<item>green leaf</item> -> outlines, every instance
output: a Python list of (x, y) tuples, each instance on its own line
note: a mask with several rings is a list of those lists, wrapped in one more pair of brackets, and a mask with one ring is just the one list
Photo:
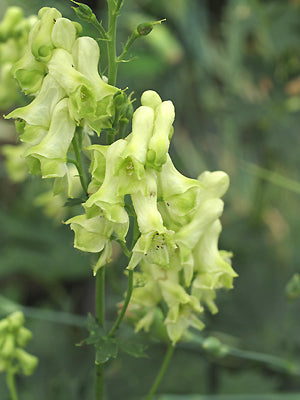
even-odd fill
[(120, 349), (124, 352), (136, 358), (140, 358), (145, 357), (143, 358), (148, 358), (148, 356), (145, 352), (145, 351), (147, 348), (148, 347), (143, 344), (134, 342), (123, 341), (121, 339), (119, 342)]
[(118, 340), (117, 340), (113, 338), (102, 338), (102, 340), (98, 342), (98, 344), (96, 347), (96, 358), (95, 363), (97, 364), (101, 364), (105, 363), (110, 360), (109, 359), (113, 358), (117, 358), (116, 357), (118, 353)]

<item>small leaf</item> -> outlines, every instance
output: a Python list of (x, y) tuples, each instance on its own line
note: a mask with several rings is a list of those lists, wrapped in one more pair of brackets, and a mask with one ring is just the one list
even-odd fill
[(118, 343), (116, 339), (110, 338), (103, 338), (103, 341), (96, 346), (96, 358), (95, 363), (97, 364), (101, 364), (105, 363), (110, 360), (109, 359), (113, 358), (117, 358), (116, 357), (118, 353)]
[(123, 341), (119, 341), (119, 345), (121, 350), (126, 353), (136, 358), (140, 358), (145, 357), (143, 358), (148, 358), (148, 356), (145, 352), (145, 351), (147, 348), (148, 347), (140, 343)]

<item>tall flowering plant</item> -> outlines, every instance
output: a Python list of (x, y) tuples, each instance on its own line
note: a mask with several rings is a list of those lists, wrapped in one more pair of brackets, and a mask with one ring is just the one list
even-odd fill
[[(128, 39), (120, 55), (116, 57), (116, 23), (123, 1), (108, 1), (109, 20), (107, 32), (89, 7), (78, 2), (75, 11), (81, 18), (92, 23), (98, 30), (107, 44), (108, 61), (108, 79), (99, 73), (100, 52), (97, 42), (91, 37), (81, 36), (81, 25), (63, 17), (57, 9), (45, 7), (40, 10), (36, 21), (30, 31), (24, 54), (13, 67), (12, 74), (25, 94), (30, 94), (34, 98), (27, 106), (15, 109), (5, 117), (15, 119), (20, 141), (18, 156), (22, 154), (31, 173), (53, 181), (53, 193), (72, 197), (74, 175), (71, 171), (75, 166), (82, 190), (80, 197), (82, 212), (65, 221), (74, 232), (74, 247), (82, 251), (98, 254), (97, 260), (92, 269), (96, 282), (96, 310), (95, 321), (87, 342), (96, 345), (96, 399), (102, 399), (103, 381), (103, 363), (116, 354), (110, 348), (122, 347), (116, 336), (117, 330), (124, 317), (134, 324), (136, 332), (142, 330), (147, 332), (159, 327), (160, 335), (170, 342), (164, 366), (169, 360), (177, 342), (186, 338), (190, 328), (203, 329), (201, 317), (206, 307), (212, 314), (218, 311), (215, 301), (217, 289), (231, 288), (235, 273), (230, 264), (231, 253), (218, 250), (218, 240), (221, 230), (220, 217), (223, 211), (222, 197), (228, 188), (229, 179), (225, 171), (204, 172), (196, 179), (187, 178), (176, 169), (169, 154), (170, 141), (174, 132), (175, 109), (171, 100), (163, 100), (154, 90), (147, 90), (142, 94), (139, 105), (133, 113), (132, 98), (116, 86), (117, 67), (135, 40), (151, 32), (155, 23), (140, 24)], [(107, 331), (104, 319), (104, 286), (105, 270), (113, 258), (112, 244), (115, 240), (127, 257), (128, 288), (115, 323)], [(151, 399), (159, 382), (157, 380), (147, 396)], [(98, 137), (106, 137), (106, 144), (99, 144)]]

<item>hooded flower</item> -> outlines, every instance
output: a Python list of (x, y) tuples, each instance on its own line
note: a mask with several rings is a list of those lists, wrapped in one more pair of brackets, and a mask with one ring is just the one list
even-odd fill
[(63, 177), (67, 172), (67, 168), (66, 164), (67, 160), (67, 153), (75, 132), (75, 123), (70, 117), (67, 98), (58, 102), (54, 109), (49, 130), (41, 142), (27, 150), (25, 156), (30, 158), (32, 162), (31, 165), (32, 173), (38, 173), (40, 167), (42, 176), (46, 178), (51, 177)]
[(95, 40), (89, 37), (80, 37), (75, 42), (72, 51), (73, 60), (75, 68), (89, 80), (93, 86), (93, 91), (95, 95), (95, 99), (96, 103), (95, 108), (95, 114), (86, 116), (86, 124), (99, 135), (102, 129), (110, 127), (112, 123), (112, 117), (114, 112), (113, 99), (114, 94), (118, 92), (117, 88), (108, 84), (102, 80), (98, 72), (98, 66), (100, 54), (99, 46)]
[(147, 155), (147, 164), (149, 167), (159, 171), (161, 170), (162, 166), (167, 160), (167, 155), (169, 147), (170, 141), (173, 131), (172, 125), (174, 121), (175, 117), (175, 112), (173, 104), (171, 101), (164, 101), (155, 108), (155, 119), (153, 133), (149, 141)]
[(163, 225), (163, 221), (157, 207), (157, 191), (156, 176), (155, 171), (147, 170), (143, 182), (143, 186), (135, 193), (131, 195), (133, 204), (137, 217), (138, 224), (141, 235), (137, 241), (133, 249), (133, 254), (127, 269), (132, 269), (144, 258), (147, 262), (167, 267), (169, 266), (170, 257), (169, 254), (174, 250), (176, 246), (173, 240), (174, 232), (169, 230)]
[(127, 213), (124, 208), (124, 194), (120, 195), (118, 190), (120, 178), (116, 176), (114, 172), (115, 168), (115, 162), (125, 148), (126, 144), (125, 140), (120, 139), (108, 147), (106, 154), (106, 158), (105, 175), (103, 183), (98, 190), (89, 197), (84, 206), (89, 217), (96, 216), (100, 211), (109, 221), (123, 225), (124, 229), (121, 236), (121, 240), (124, 240), (129, 226), (129, 218)]
[(168, 154), (166, 163), (162, 166), (162, 170), (158, 174), (158, 185), (159, 191), (158, 196), (161, 200), (159, 203), (159, 208), (163, 215), (165, 224), (177, 230), (181, 226), (189, 222), (196, 210), (199, 204), (199, 195), (203, 187), (203, 185), (197, 180), (188, 178), (181, 174), (174, 166), (169, 155)]
[(94, 115), (96, 108), (96, 97), (94, 92), (94, 88), (90, 81), (81, 73), (74, 68), (74, 62), (71, 54), (67, 51), (61, 48), (53, 49), (53, 53), (52, 57), (48, 63), (48, 67), (49, 73), (59, 84), (66, 92), (70, 100), (69, 105), (70, 109), (70, 113), (77, 123), (83, 118)]
[(137, 109), (133, 115), (132, 124), (132, 133), (126, 138), (127, 144), (124, 150), (120, 155), (120, 157), (117, 163), (116, 170), (117, 175), (121, 177), (121, 182), (120, 191), (127, 194), (136, 192), (145, 174), (145, 167), (148, 144), (150, 138), (153, 130), (154, 112), (152, 108), (144, 106), (142, 106)]
[(54, 109), (56, 105), (62, 98), (66, 96), (66, 92), (64, 90), (56, 81), (51, 75), (47, 75), (44, 79), (41, 87), (37, 95), (30, 104), (24, 107), (18, 108), (14, 110), (4, 118), (9, 118), (20, 119), (24, 120), (28, 125), (40, 126), (46, 129), (49, 128), (52, 115)]
[(195, 264), (195, 268), (196, 276), (193, 282), (192, 288), (192, 292), (201, 302), (206, 303), (213, 313), (217, 312), (217, 308), (213, 301), (215, 297), (215, 290), (221, 288), (232, 289), (232, 281), (237, 275), (232, 268), (230, 262), (230, 253), (218, 250), (218, 240), (221, 229), (221, 224), (219, 220), (215, 220), (208, 228), (195, 247), (193, 253)]
[(40, 61), (45, 63), (49, 61), (52, 55), (52, 52), (54, 48), (54, 45), (51, 39), (51, 35), (52, 31), (57, 19), (62, 17), (61, 13), (55, 8), (44, 7), (39, 10), (38, 14), (39, 20), (34, 26), (31, 32), (31, 42), (30, 40), (31, 47), (31, 51), (36, 60)]

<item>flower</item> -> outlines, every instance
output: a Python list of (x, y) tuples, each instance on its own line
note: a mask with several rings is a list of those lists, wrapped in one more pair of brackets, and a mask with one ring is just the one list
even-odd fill
[(133, 249), (133, 253), (127, 268), (132, 269), (144, 258), (147, 262), (167, 267), (169, 264), (170, 254), (176, 247), (173, 238), (174, 232), (168, 229), (163, 225), (163, 221), (157, 207), (157, 190), (156, 175), (154, 171), (146, 170), (145, 176), (143, 180), (143, 184), (137, 192), (131, 195), (132, 201), (137, 218), (139, 228), (141, 235), (137, 241)]
[(120, 194), (119, 191), (120, 178), (116, 176), (114, 172), (116, 159), (120, 156), (126, 145), (126, 140), (120, 139), (108, 147), (106, 154), (106, 160), (105, 175), (103, 183), (97, 191), (91, 195), (84, 205), (84, 206), (89, 217), (96, 215), (101, 211), (109, 221), (122, 224), (124, 227), (124, 232), (121, 236), (123, 241), (129, 226), (129, 218), (127, 213), (124, 208), (124, 194)]
[(154, 112), (152, 108), (144, 106), (141, 106), (134, 112), (132, 122), (132, 132), (126, 140), (126, 146), (117, 161), (116, 169), (116, 174), (121, 178), (120, 183), (120, 191), (128, 194), (133, 193), (137, 190), (137, 186), (139, 185), (145, 174), (145, 167), (148, 144), (150, 138), (152, 134), (154, 118)]
[(25, 154), (26, 157), (30, 157), (31, 165), (31, 171), (36, 174), (39, 173), (39, 169), (40, 169), (42, 176), (46, 178), (53, 177), (63, 177), (67, 172), (67, 168), (66, 164), (67, 160), (67, 152), (74, 135), (76, 124), (70, 117), (68, 105), (68, 100), (65, 98), (58, 102), (54, 109), (49, 130), (40, 143), (28, 149)]
[(155, 107), (155, 121), (154, 126), (153, 133), (149, 141), (147, 155), (147, 164), (149, 167), (159, 171), (161, 170), (162, 166), (167, 160), (167, 154), (169, 147), (170, 140), (173, 132), (172, 127), (175, 117), (175, 112), (173, 104), (171, 101), (165, 101)]

